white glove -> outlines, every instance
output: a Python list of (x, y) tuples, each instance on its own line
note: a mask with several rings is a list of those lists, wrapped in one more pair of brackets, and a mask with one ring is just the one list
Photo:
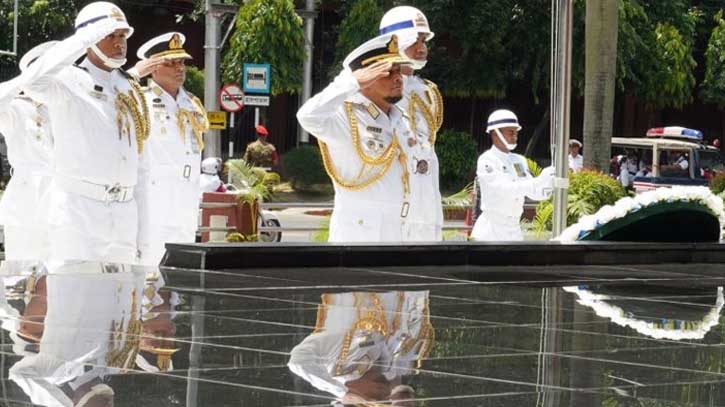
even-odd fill
[(542, 170), (539, 176), (536, 177), (537, 190), (544, 190), (553, 188), (554, 180), (554, 176), (555, 168), (551, 166)]
[(555, 168), (552, 166), (550, 166), (543, 169), (538, 177), (545, 176), (553, 177), (555, 172)]
[(139, 60), (133, 68), (132, 67), (133, 72), (129, 71), (131, 73), (135, 75), (139, 79), (147, 76), (155, 71), (158, 66), (162, 65), (166, 61), (162, 58), (158, 57), (156, 58), (147, 59), (143, 60)]

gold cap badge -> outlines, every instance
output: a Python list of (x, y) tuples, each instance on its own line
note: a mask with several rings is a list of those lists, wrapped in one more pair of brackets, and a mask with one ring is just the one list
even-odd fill
[(174, 33), (176, 34), (173, 34), (169, 42), (169, 49), (172, 50), (176, 50), (184, 48), (179, 35), (180, 34)]
[(121, 11), (121, 10), (117, 8), (113, 8), (110, 15), (112, 18), (118, 21), (124, 22), (126, 21), (125, 17)]
[(397, 54), (399, 51), (398, 44), (398, 40), (396, 35), (393, 35), (389, 43), (388, 44), (388, 51), (392, 54)]

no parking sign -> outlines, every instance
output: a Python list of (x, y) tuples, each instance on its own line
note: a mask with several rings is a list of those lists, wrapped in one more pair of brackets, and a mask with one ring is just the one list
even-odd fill
[(224, 110), (232, 113), (241, 111), (244, 106), (244, 93), (238, 84), (225, 84), (222, 88), (219, 94), (219, 99), (220, 107)]

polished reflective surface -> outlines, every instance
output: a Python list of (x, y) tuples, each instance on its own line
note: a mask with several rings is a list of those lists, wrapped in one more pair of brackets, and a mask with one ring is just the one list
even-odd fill
[(2, 320), (0, 405), (89, 406), (324, 406), (343, 402), (350, 405), (460, 406), (725, 406), (725, 352), (721, 316), (725, 270), (719, 265), (672, 265), (656, 266), (500, 268), (275, 269), (214, 272), (101, 264), (81, 264), (59, 267), (40, 264), (4, 264), (0, 272), (5, 287), (0, 296), (0, 316)]

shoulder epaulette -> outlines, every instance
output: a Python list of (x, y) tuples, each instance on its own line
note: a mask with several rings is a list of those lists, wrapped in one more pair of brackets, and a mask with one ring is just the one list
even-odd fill
[(423, 80), (429, 87), (434, 88), (438, 88), (437, 85), (433, 82), (427, 79), (423, 79)]
[(73, 64), (72, 66), (76, 68), (80, 69), (84, 71), (89, 72), (88, 69), (77, 64)]

